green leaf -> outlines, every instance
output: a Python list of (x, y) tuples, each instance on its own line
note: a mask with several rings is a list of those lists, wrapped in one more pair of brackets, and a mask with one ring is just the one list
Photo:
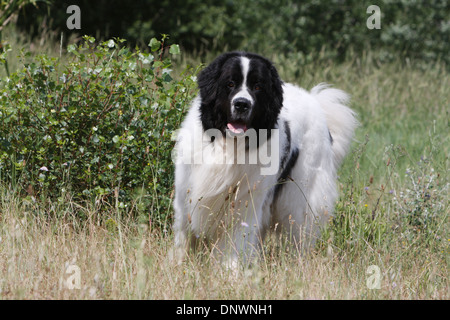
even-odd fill
[(175, 44), (171, 46), (169, 52), (171, 54), (176, 55), (180, 54), (180, 49), (178, 44)]
[(151, 42), (147, 45), (151, 48), (152, 53), (153, 52), (154, 52), (160, 49), (161, 45), (161, 42), (155, 38), (153, 38), (149, 41)]

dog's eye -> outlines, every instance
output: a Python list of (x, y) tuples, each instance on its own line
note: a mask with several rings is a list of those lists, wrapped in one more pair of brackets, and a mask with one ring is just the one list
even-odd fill
[(258, 91), (262, 88), (261, 87), (259, 84), (255, 84), (254, 86), (254, 90), (257, 91)]
[(227, 86), (230, 88), (233, 88), (235, 85), (233, 81), (229, 81), (231, 82), (228, 82)]

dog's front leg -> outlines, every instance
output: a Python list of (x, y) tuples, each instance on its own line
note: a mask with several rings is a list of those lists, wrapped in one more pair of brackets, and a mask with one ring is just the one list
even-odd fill
[(236, 271), (242, 268), (248, 268), (253, 263), (259, 259), (262, 245), (263, 235), (264, 233), (262, 227), (257, 223), (258, 219), (254, 218), (255, 219), (248, 219), (237, 222), (232, 231), (224, 232), (214, 247), (215, 256), (220, 255), (220, 259), (225, 267), (231, 270)]

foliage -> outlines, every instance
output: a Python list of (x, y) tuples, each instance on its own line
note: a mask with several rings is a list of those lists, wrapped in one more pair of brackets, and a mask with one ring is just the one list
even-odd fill
[(230, 50), (244, 50), (255, 51), (265, 55), (276, 53), (301, 53), (305, 56), (313, 52), (313, 58), (323, 48), (335, 58), (344, 58), (351, 51), (361, 52), (368, 49), (378, 50), (380, 59), (392, 59), (400, 55), (406, 57), (432, 61), (439, 59), (449, 62), (450, 39), (450, 5), (448, 0), (413, 1), (403, 0), (381, 0), (376, 2), (381, 12), (381, 29), (367, 29), (366, 22), (372, 13), (367, 13), (367, 8), (374, 3), (354, 0), (309, 1), (283, 0), (230, 0), (226, 1), (210, 0), (200, 2), (193, 0), (176, 1), (172, 0), (137, 0), (132, 2), (119, 0), (99, 1), (79, 0), (75, 1), (59, 1), (47, 8), (41, 7), (40, 12), (31, 7), (19, 18), (19, 25), (29, 31), (37, 33), (41, 25), (50, 25), (53, 29), (68, 32), (79, 32), (66, 29), (66, 7), (74, 3), (80, 6), (82, 14), (82, 34), (101, 34), (106, 37), (124, 37), (133, 43), (143, 44), (142, 40), (164, 33), (171, 34), (172, 39), (184, 47), (187, 51), (197, 53)]
[[(63, 200), (66, 193), (76, 198), (96, 200), (98, 204), (109, 204), (120, 208), (131, 204), (140, 212), (153, 211), (160, 218), (164, 218), (169, 205), (172, 186), (171, 132), (178, 126), (193, 92), (194, 85), (192, 70), (188, 70), (178, 82), (171, 75), (171, 56), (179, 53), (178, 45), (165, 46), (165, 35), (161, 41), (154, 38), (148, 43), (152, 52), (132, 51), (123, 46), (123, 40), (110, 40), (96, 45), (94, 38), (86, 36), (82, 45), (68, 47), (70, 63), (62, 65), (58, 59), (42, 55), (25, 64), (24, 68), (12, 74), (0, 92), (0, 178), (15, 188), (26, 192), (35, 199)], [(29, 53), (22, 57), (30, 59)]]
[[(26, 5), (32, 5), (36, 6), (36, 4), (39, 0), (4, 0), (0, 0), (0, 32), (2, 31), (3, 27), (4, 27), (9, 23), (10, 23), (13, 18), (22, 7)], [(41, 1), (46, 1), (44, 0), (40, 0)]]
[(6, 54), (10, 49), (9, 44), (3, 42), (2, 37), (3, 28), (7, 25), (17, 16), (17, 12), (24, 6), (28, 5), (32, 5), (36, 6), (36, 2), (40, 0), (0, 0), (0, 62), (4, 65), (6, 73), (9, 75), (8, 63), (6, 59)]
[(416, 166), (407, 169), (405, 173), (407, 180), (403, 190), (402, 190), (394, 197), (395, 209), (397, 213), (399, 225), (405, 224), (411, 226), (411, 231), (404, 235), (409, 239), (414, 238), (417, 233), (423, 233), (431, 235), (434, 239), (441, 228), (441, 224), (449, 214), (448, 209), (448, 189), (450, 184), (432, 167), (433, 163), (432, 158), (422, 157)]

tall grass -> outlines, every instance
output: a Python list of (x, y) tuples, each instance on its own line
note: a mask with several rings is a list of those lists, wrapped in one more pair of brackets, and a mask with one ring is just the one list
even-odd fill
[[(272, 57), (282, 77), (309, 89), (315, 84), (325, 81), (352, 94), (352, 106), (358, 113), (361, 124), (351, 151), (339, 173), (340, 197), (336, 206), (335, 219), (323, 230), (323, 235), (312, 252), (304, 257), (276, 245), (269, 236), (265, 243), (263, 258), (251, 269), (233, 275), (219, 266), (207, 255), (190, 257), (181, 265), (172, 264), (167, 257), (173, 243), (169, 220), (163, 228), (143, 219), (136, 220), (123, 209), (112, 207), (100, 208), (94, 203), (77, 203), (68, 194), (64, 201), (43, 205), (29, 197), (23, 198), (7, 184), (0, 185), (0, 298), (7, 299), (322, 299), (449, 299), (448, 269), (450, 253), (448, 190), (448, 105), (450, 98), (449, 75), (443, 65), (430, 65), (426, 71), (405, 63), (378, 64), (368, 53), (338, 65), (319, 58), (314, 63), (299, 65), (295, 57)], [(380, 273), (379, 290), (368, 286), (371, 265), (377, 266)], [(78, 267), (81, 282), (79, 288), (70, 288), (71, 266)], [(86, 219), (78, 219), (80, 210)], [(189, 57), (186, 61), (201, 62)]]

